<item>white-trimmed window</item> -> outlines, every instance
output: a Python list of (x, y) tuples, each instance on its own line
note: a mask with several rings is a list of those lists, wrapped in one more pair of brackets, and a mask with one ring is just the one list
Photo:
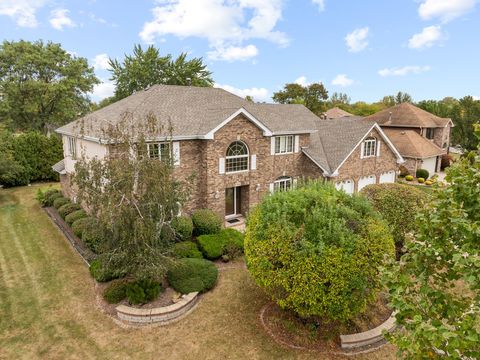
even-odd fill
[(245, 171), (249, 171), (249, 153), (246, 144), (240, 141), (236, 141), (231, 143), (227, 149), (225, 161), (225, 169), (226, 173), (231, 173)]
[(376, 156), (377, 144), (377, 140), (371, 136), (364, 141), (363, 152), (363, 158)]
[(430, 139), (434, 139), (434, 128), (426, 128), (426, 138), (432, 140)]
[(287, 191), (292, 188), (292, 178), (287, 176), (283, 176), (274, 181), (274, 192), (281, 191)]
[(293, 153), (294, 149), (294, 136), (292, 135), (288, 135), (286, 136), (276, 136), (275, 139), (275, 154), (284, 154)]
[(74, 137), (68, 137), (68, 150), (69, 154), (72, 159), (76, 159), (77, 155), (76, 142), (76, 138)]
[(162, 142), (164, 143), (147, 143), (147, 153), (149, 158), (152, 159), (157, 159), (161, 160), (166, 161), (170, 158), (171, 154), (171, 152), (170, 143), (166, 142)]

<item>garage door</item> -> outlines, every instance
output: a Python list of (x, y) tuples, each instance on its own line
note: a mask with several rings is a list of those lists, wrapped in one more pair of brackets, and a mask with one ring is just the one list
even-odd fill
[(370, 176), (366, 176), (359, 179), (358, 186), (358, 191), (359, 191), (364, 187), (371, 184), (375, 184), (376, 182), (376, 176), (374, 175), (368, 175)]
[(381, 174), (379, 181), (381, 183), (394, 183), (395, 181), (395, 171), (391, 170), (393, 171), (384, 172), (386, 173)]
[(430, 158), (424, 159), (422, 164), (420, 167), (426, 170), (428, 170), (430, 176), (432, 176), (436, 171), (436, 157), (434, 157)]
[(345, 181), (340, 181), (335, 183), (335, 186), (337, 190), (342, 190), (346, 192), (348, 194), (353, 194), (354, 190), (354, 184), (353, 180), (343, 180)]

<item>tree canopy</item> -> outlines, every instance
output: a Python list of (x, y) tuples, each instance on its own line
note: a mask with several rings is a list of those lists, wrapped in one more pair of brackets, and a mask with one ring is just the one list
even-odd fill
[(22, 40), (17, 42), (4, 41), (0, 46), (0, 120), (17, 130), (33, 130), (46, 131), (49, 125), (58, 126), (69, 122), (89, 111), (90, 100), (87, 95), (99, 81), (85, 58), (73, 56), (63, 49), (60, 44), (40, 41), (32, 42)]
[(153, 46), (148, 46), (146, 50), (142, 49), (141, 45), (135, 45), (133, 51), (133, 55), (126, 55), (121, 62), (115, 59), (110, 59), (109, 63), (110, 65), (111, 78), (115, 83), (116, 87), (114, 96), (115, 100), (119, 100), (132, 94), (136, 91), (144, 90), (150, 86), (157, 84), (176, 85), (188, 85), (204, 87), (208, 87), (213, 85), (212, 73), (207, 68), (203, 62), (202, 58), (193, 58), (187, 61), (187, 53), (182, 53), (174, 60), (170, 54), (161, 57), (159, 49)]
[(314, 83), (305, 86), (295, 83), (285, 83), (284, 89), (274, 93), (272, 98), (275, 102), (283, 104), (302, 104), (304, 105), (315, 114), (319, 115), (328, 109), (327, 101), (328, 97), (328, 92), (322, 83)]

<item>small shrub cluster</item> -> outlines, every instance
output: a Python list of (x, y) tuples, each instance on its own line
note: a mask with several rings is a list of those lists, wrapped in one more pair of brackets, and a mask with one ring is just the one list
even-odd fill
[(454, 158), (449, 154), (443, 154), (441, 158), (441, 170), (445, 170), (448, 167), (454, 162)]
[(431, 186), (434, 182), (430, 180), (427, 180), (423, 183), (425, 183), (425, 185)]
[(211, 210), (207, 209), (200, 209), (195, 211), (192, 215), (192, 220), (194, 228), (194, 235), (197, 236), (208, 234), (213, 234), (217, 233), (221, 230), (222, 226), (222, 221), (220, 217), (216, 213)]
[(101, 282), (107, 282), (111, 280), (119, 278), (124, 276), (126, 274), (118, 274), (113, 272), (109, 269), (105, 265), (102, 259), (98, 258), (91, 262), (90, 267), (89, 269), (92, 276), (96, 281)]
[(193, 223), (191, 218), (187, 216), (178, 216), (172, 220), (171, 225), (175, 232), (176, 237), (181, 240), (187, 240), (191, 238), (192, 237), (193, 229)]
[(425, 183), (425, 179), (421, 177), (417, 178), (418, 183)]
[(126, 296), (130, 304), (143, 304), (152, 301), (157, 298), (159, 294), (163, 289), (159, 282), (148, 279), (143, 279), (129, 284), (126, 288)]
[(244, 235), (238, 231), (231, 229), (222, 229), (218, 234), (203, 235), (199, 236), (198, 239), (199, 246), (202, 252), (207, 259), (214, 260), (226, 255), (225, 260), (231, 259), (239, 255), (243, 252), (243, 247)]
[(60, 207), (66, 204), (71, 202), (68, 198), (61, 196), (56, 198), (55, 199), (53, 202), (53, 207), (58, 210)]
[(182, 241), (184, 242), (175, 243), (172, 248), (172, 252), (175, 257), (178, 258), (203, 258), (202, 254), (199, 250), (196, 244), (192, 241)]
[(424, 169), (417, 169), (416, 173), (416, 177), (419, 178), (423, 178), (424, 180), (429, 178), (429, 174), (428, 170)]
[(96, 219), (92, 217), (85, 217), (77, 220), (73, 222), (71, 227), (72, 231), (75, 235), (76, 236), (82, 239), (83, 239), (83, 236), (82, 236), (84, 229), (92, 224), (96, 221)]
[(91, 219), (93, 220), (87, 222), (82, 232), (82, 239), (86, 246), (95, 253), (99, 254), (102, 253), (106, 246), (106, 241), (108, 238), (108, 233), (104, 227), (95, 219)]
[(218, 270), (214, 264), (210, 261), (203, 259), (186, 258), (178, 260), (172, 268), (168, 272), (167, 276), (170, 286), (180, 293), (185, 294), (192, 292), (204, 292), (212, 288), (216, 283), (218, 275)]
[(40, 202), (41, 206), (52, 206), (55, 199), (59, 197), (62, 197), (60, 190), (56, 189), (49, 189), (45, 191), (42, 191), (42, 189), (38, 189), (36, 196), (37, 200)]
[(70, 225), (71, 226), (77, 220), (87, 217), (87, 213), (82, 209), (71, 212), (65, 218), (66, 223)]
[(103, 296), (106, 301), (111, 304), (115, 304), (125, 299), (127, 295), (126, 292), (129, 285), (129, 281), (125, 279), (119, 279), (117, 280), (113, 280), (104, 291)]
[(405, 175), (405, 180), (408, 181), (413, 181), (414, 177), (411, 175), (407, 175), (406, 177)]
[(67, 203), (59, 208), (58, 211), (59, 215), (65, 220), (66, 216), (73, 212), (81, 209), (80, 205), (73, 203)]

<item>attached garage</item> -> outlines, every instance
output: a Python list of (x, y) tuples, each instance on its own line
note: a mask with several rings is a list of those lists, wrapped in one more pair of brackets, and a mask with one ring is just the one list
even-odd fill
[(429, 157), (431, 158), (427, 158), (423, 159), (421, 165), (418, 167), (428, 171), (431, 177), (436, 171), (437, 157)]
[(339, 181), (335, 183), (335, 186), (337, 190), (342, 190), (348, 194), (353, 194), (354, 192), (354, 181), (349, 179), (350, 180)]
[(376, 176), (374, 175), (369, 175), (359, 179), (358, 184), (358, 191), (361, 191), (362, 188), (368, 185), (377, 183), (376, 182)]
[(392, 170), (381, 174), (380, 176), (379, 183), (394, 183), (395, 181), (395, 172), (396, 171)]

